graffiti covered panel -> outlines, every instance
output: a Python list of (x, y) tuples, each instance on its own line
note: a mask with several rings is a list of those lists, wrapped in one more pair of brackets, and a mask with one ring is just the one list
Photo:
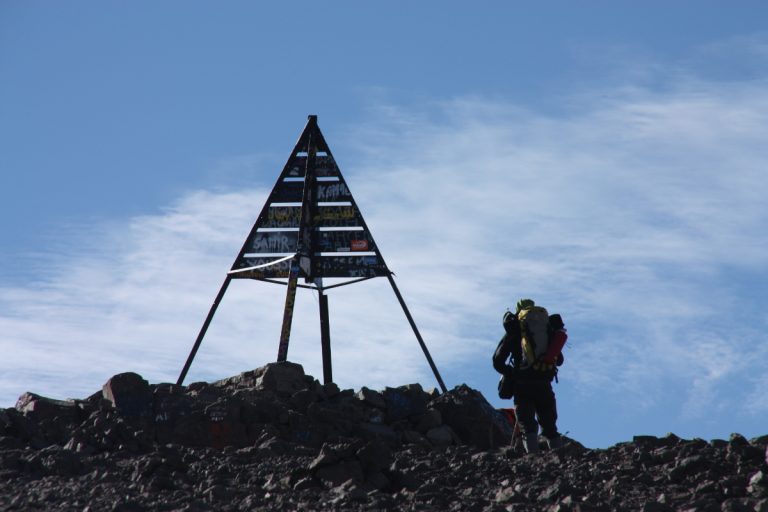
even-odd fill
[(362, 226), (362, 220), (356, 208), (352, 205), (346, 206), (319, 206), (313, 220), (313, 225), (317, 227), (345, 227)]
[(334, 277), (341, 278), (375, 277), (388, 275), (389, 272), (382, 258), (376, 255), (357, 256), (350, 252), (349, 255), (338, 254), (316, 257), (313, 262), (315, 266), (315, 273), (324, 277), (330, 278)]
[(298, 228), (300, 223), (300, 215), (301, 211), (300, 207), (295, 206), (285, 207), (274, 207), (272, 206), (267, 209), (263, 219), (259, 219), (258, 228)]
[(375, 251), (375, 244), (372, 238), (364, 230), (356, 230), (354, 231), (319, 231), (318, 236), (317, 243), (319, 251), (324, 252), (344, 252)]
[(282, 254), (294, 253), (297, 251), (298, 241), (298, 231), (278, 231), (276, 232), (257, 232), (251, 241), (247, 250), (248, 253), (284, 253)]
[(319, 182), (317, 185), (317, 200), (321, 202), (326, 201), (326, 202), (343, 201), (351, 201), (352, 197), (346, 184), (342, 182)]

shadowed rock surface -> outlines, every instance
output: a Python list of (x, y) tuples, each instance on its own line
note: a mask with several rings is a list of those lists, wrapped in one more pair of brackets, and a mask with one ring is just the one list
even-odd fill
[(295, 363), (276, 363), (213, 383), (193, 383), (184, 387), (168, 384), (151, 385), (134, 372), (115, 375), (100, 391), (85, 399), (60, 401), (25, 392), (14, 408), (0, 410), (0, 510), (178, 511), (311, 510), (599, 511), (604, 510), (689, 511), (768, 511), (768, 436), (748, 440), (736, 433), (727, 440), (684, 440), (670, 434), (662, 438), (640, 436), (607, 449), (587, 449), (572, 439), (559, 449), (528, 457), (510, 445), (512, 429), (503, 415), (492, 407), (479, 392), (463, 385), (441, 395), (415, 384), (382, 390), (341, 390), (334, 384), (322, 385)]

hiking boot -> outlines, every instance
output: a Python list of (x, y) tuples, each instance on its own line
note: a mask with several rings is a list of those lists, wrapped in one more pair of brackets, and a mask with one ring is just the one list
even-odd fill
[(523, 438), (523, 445), (525, 449), (526, 453), (539, 453), (539, 448), (538, 435), (536, 432), (531, 434), (526, 434)]
[(552, 438), (547, 438), (547, 443), (550, 450), (553, 450), (559, 448), (563, 446), (563, 441), (562, 436), (558, 435)]

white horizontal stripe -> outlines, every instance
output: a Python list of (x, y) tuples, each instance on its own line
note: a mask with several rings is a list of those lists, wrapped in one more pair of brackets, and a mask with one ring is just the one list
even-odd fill
[(343, 252), (326, 252), (316, 253), (316, 255), (320, 255), (322, 257), (353, 257), (372, 256), (376, 256), (377, 254), (376, 252), (364, 251), (347, 251)]
[[(332, 227), (320, 227), (316, 228), (317, 231), (324, 232), (360, 231), (364, 231), (364, 227), (360, 226), (334, 226)], [(273, 228), (258, 228), (257, 232), (261, 233), (282, 232), (298, 232), (300, 228), (296, 227), (277, 227)]]
[(247, 253), (243, 255), (246, 258), (252, 259), (256, 258), (275, 257), (280, 257), (288, 255), (292, 255), (294, 253)]

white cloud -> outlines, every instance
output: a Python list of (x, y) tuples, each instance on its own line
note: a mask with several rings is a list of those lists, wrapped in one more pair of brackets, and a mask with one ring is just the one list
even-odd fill
[[(566, 373), (580, 393), (619, 411), (652, 409), (676, 389), (674, 417), (701, 417), (709, 403), (737, 402), (752, 415), (768, 415), (765, 400), (750, 400), (764, 383), (743, 376), (765, 371), (760, 359), (738, 357), (759, 344), (767, 321), (753, 313), (767, 309), (765, 293), (732, 282), (733, 273), (760, 275), (768, 258), (768, 204), (762, 196), (768, 132), (768, 94), (764, 83), (722, 84), (684, 81), (680, 87), (663, 92), (627, 88), (572, 98), (571, 113), (553, 118), (501, 102), (467, 97), (412, 113), (384, 106), (340, 141), (328, 140), (371, 229), (449, 386), (481, 367), (493, 379), (488, 361), (498, 336), (501, 313), (521, 296), (532, 296), (565, 316), (571, 336)], [(24, 389), (62, 396), (94, 391), (112, 374), (133, 369), (153, 381), (175, 379), (213, 297), (267, 195), (265, 189), (225, 193), (199, 192), (188, 194), (161, 214), (138, 217), (73, 236), (70, 252), (34, 287), (0, 289), (2, 348), (0, 400), (7, 405)], [(379, 279), (333, 291), (330, 296), (335, 380), (348, 387), (395, 385), (418, 380), (431, 387), (435, 382), (386, 280)], [(187, 380), (221, 378), (275, 359), (284, 288), (264, 283), (234, 282), (226, 297)], [(304, 363), (306, 370), (321, 379), (316, 302), (309, 292), (299, 293), (289, 358)], [(738, 398), (721, 391), (721, 384), (735, 379), (744, 385)], [(262, 170), (277, 177), (279, 169)]]
[[(740, 361), (737, 356), (761, 342), (756, 331), (739, 330), (734, 336), (733, 325), (766, 325), (751, 313), (765, 308), (766, 297), (759, 290), (731, 284), (733, 273), (762, 274), (768, 251), (768, 238), (764, 232), (768, 211), (761, 185), (768, 158), (763, 150), (768, 116), (764, 83), (723, 84), (689, 81), (666, 93), (635, 89), (605, 91), (598, 97), (579, 97), (578, 113), (566, 118), (550, 118), (505, 105), (470, 99), (436, 107), (449, 119), (423, 125), (423, 112), (415, 116), (388, 108), (386, 113), (397, 132), (377, 131), (360, 140), (376, 140), (376, 147), (362, 150), (374, 164), (362, 171), (364, 196), (379, 196), (401, 207), (402, 216), (392, 209), (379, 227), (404, 246), (420, 248), (410, 252), (398, 246), (399, 265), (426, 252), (440, 260), (426, 259), (436, 281), (453, 281), (456, 291), (443, 297), (461, 297), (454, 307), (468, 324), (498, 321), (496, 312), (520, 295), (532, 295), (562, 311), (570, 319), (575, 373), (585, 396), (622, 395), (626, 408), (651, 407), (674, 388), (679, 395), (677, 415), (704, 415), (704, 403), (733, 402), (732, 388), (724, 392), (720, 384), (736, 379), (744, 383), (743, 396), (755, 388), (741, 375), (763, 371), (757, 358)], [(423, 265), (406, 278), (415, 281)], [(478, 346), (478, 361), (487, 350)], [(700, 350), (699, 339), (710, 350)]]

